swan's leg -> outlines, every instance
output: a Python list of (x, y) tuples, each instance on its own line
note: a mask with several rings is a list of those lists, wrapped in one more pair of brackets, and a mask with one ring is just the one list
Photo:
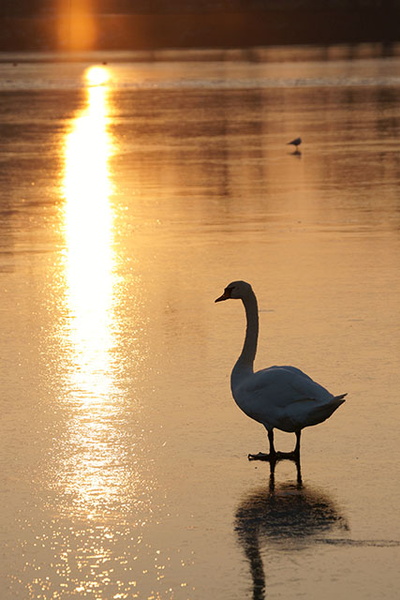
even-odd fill
[(299, 461), (300, 457), (300, 447), (301, 431), (297, 431), (296, 433), (295, 431), (296, 437), (296, 444), (294, 450), (290, 452), (278, 452), (277, 451), (276, 456), (278, 460), (283, 459), (288, 459), (296, 461)]
[(300, 446), (301, 434), (301, 430), (300, 430), (296, 432), (296, 444), (293, 453), (296, 458), (299, 458), (300, 456)]
[(264, 453), (260, 452), (257, 454), (249, 454), (248, 457), (249, 460), (253, 460), (276, 461), (277, 453), (274, 446), (274, 436), (273, 429), (270, 430), (267, 430), (269, 443), (269, 450), (270, 450), (269, 454)]
[(273, 429), (269, 430), (268, 431), (268, 437), (270, 448), (270, 454), (271, 456), (275, 456), (276, 455), (276, 451), (274, 445), (274, 434)]
[(296, 444), (294, 450), (290, 452), (282, 452), (280, 451), (275, 454), (277, 460), (289, 459), (290, 460), (299, 461), (300, 459), (300, 447), (301, 431), (297, 431), (296, 433), (295, 431), (296, 437)]

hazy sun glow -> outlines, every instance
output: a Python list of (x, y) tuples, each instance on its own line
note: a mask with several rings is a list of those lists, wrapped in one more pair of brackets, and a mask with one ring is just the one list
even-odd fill
[(101, 66), (94, 66), (86, 71), (85, 76), (87, 83), (92, 86), (97, 86), (106, 84), (109, 80), (109, 71), (105, 68)]
[(57, 16), (56, 20), (59, 48), (70, 50), (90, 50), (95, 48), (97, 36), (97, 31), (96, 22), (93, 12), (93, 0), (56, 0), (56, 12)]

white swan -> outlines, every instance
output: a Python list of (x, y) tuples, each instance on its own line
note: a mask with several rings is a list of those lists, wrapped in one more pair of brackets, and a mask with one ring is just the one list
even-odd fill
[[(241, 409), (250, 417), (264, 425), (267, 430), (270, 448), (269, 454), (248, 455), (250, 459), (257, 459), (271, 460), (279, 458), (290, 458), (299, 459), (301, 430), (305, 427), (315, 425), (324, 421), (344, 402), (345, 394), (335, 396), (299, 369), (291, 366), (273, 366), (254, 373), (253, 365), (256, 353), (259, 329), (257, 300), (250, 284), (243, 281), (234, 281), (225, 288), (224, 292), (215, 302), (231, 299), (241, 299), (244, 305), (247, 323), (245, 340), (242, 351), (232, 371), (231, 378), (231, 387), (233, 398)], [(296, 436), (296, 445), (293, 453), (277, 453), (274, 446), (274, 428), (287, 432), (294, 432)]]

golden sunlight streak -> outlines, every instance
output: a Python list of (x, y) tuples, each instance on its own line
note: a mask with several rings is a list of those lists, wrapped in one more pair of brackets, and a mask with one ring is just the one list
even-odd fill
[(111, 189), (108, 162), (111, 151), (111, 143), (107, 128), (107, 88), (103, 87), (88, 87), (88, 107), (75, 120), (74, 127), (67, 139), (65, 160), (66, 166), (64, 183), (66, 200), (65, 213), (65, 230), (67, 245), (67, 275), (70, 311), (73, 318), (71, 329), (71, 333), (83, 372), (88, 369), (97, 376), (90, 378), (89, 387), (105, 385), (104, 374), (108, 369), (108, 354), (111, 343), (111, 316), (113, 284), (113, 262), (112, 239), (113, 216), (109, 200)]
[(110, 202), (111, 188), (109, 162), (112, 151), (112, 139), (107, 129), (108, 89), (105, 83), (109, 76), (106, 68), (95, 67), (85, 73), (87, 85), (87, 107), (76, 116), (72, 129), (66, 138), (65, 155), (64, 191), (65, 195), (64, 224), (66, 243), (66, 259), (65, 263), (66, 291), (69, 318), (67, 332), (72, 361), (69, 376), (74, 408), (71, 423), (70, 440), (74, 449), (73, 456), (66, 458), (66, 469), (69, 474), (64, 483), (70, 492), (78, 495), (77, 506), (86, 511), (96, 506), (96, 502), (101, 505), (118, 492), (120, 483), (117, 469), (110, 472), (109, 465), (119, 460), (118, 453), (117, 432), (112, 425), (118, 409), (113, 402), (114, 379), (111, 361), (114, 342), (113, 308), (115, 289), (113, 238), (114, 215)]

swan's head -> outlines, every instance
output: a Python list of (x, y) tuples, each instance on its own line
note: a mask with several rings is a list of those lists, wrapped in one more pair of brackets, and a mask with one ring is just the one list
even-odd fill
[(215, 302), (218, 302), (229, 299), (242, 299), (254, 293), (251, 286), (249, 283), (242, 281), (234, 281), (225, 288), (224, 293), (220, 297), (215, 300)]

